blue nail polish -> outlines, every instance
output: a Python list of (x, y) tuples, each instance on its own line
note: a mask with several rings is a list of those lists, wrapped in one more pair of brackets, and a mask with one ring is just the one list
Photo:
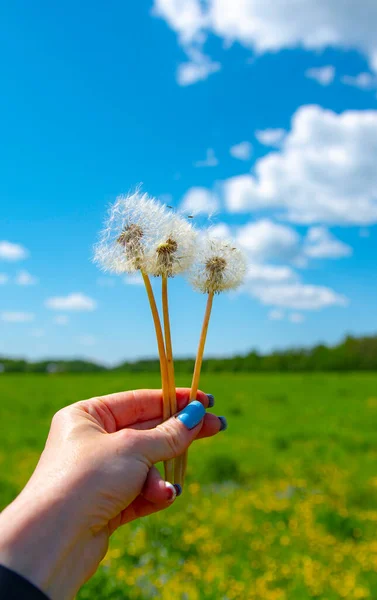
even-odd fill
[(208, 398), (209, 404), (209, 408), (212, 408), (213, 407), (215, 403), (215, 399), (213, 395), (211, 394), (206, 394)]
[(228, 428), (228, 424), (226, 418), (223, 416), (219, 416), (221, 417), (218, 417), (221, 423), (220, 430), (221, 431), (223, 431), (227, 429)]
[(180, 497), (178, 496), (182, 495), (182, 486), (179, 484), (174, 484), (174, 487), (176, 491), (176, 497)]
[(199, 401), (195, 400), (190, 403), (175, 417), (185, 425), (187, 429), (191, 429), (198, 425), (203, 418), (205, 414), (205, 408)]

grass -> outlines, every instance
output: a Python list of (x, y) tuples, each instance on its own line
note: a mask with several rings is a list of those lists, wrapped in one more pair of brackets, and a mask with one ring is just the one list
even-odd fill
[[(377, 374), (351, 374), (249, 375), (218, 374), (201, 378), (201, 388), (216, 395), (216, 413), (228, 416), (229, 430), (213, 439), (201, 441), (190, 451), (187, 487), (185, 493), (167, 513), (156, 515), (114, 533), (108, 554), (94, 578), (80, 591), (78, 599), (147, 600), (153, 598), (187, 600), (256, 600), (357, 599), (377, 597)], [(155, 375), (98, 374), (53, 376), (9, 375), (0, 377), (0, 508), (7, 504), (27, 480), (43, 447), (51, 417), (60, 407), (80, 399), (123, 389), (159, 386)]]

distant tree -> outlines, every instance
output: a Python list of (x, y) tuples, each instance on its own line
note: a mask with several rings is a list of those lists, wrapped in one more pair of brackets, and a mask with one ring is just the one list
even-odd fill
[[(227, 358), (209, 357), (203, 361), (203, 373), (232, 372), (294, 372), (317, 371), (377, 370), (377, 335), (358, 338), (349, 335), (338, 345), (331, 347), (321, 344), (310, 349), (304, 348), (299, 348), (276, 351), (263, 356), (254, 350), (245, 355), (238, 355)], [(0, 373), (66, 373), (99, 372), (110, 370), (103, 366), (89, 361), (79, 360), (51, 360), (36, 362), (29, 362), (25, 360), (0, 357)], [(156, 358), (151, 358), (122, 363), (111, 370), (131, 373), (144, 372), (151, 372), (158, 373), (160, 369), (159, 362)], [(193, 373), (194, 362), (193, 358), (182, 358), (175, 361), (175, 368), (177, 373)]]

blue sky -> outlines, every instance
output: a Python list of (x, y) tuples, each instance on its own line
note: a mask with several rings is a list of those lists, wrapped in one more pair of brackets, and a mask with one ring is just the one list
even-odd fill
[[(262, 351), (289, 346), (338, 341), (347, 333), (368, 334), (377, 331), (375, 259), (377, 243), (377, 45), (374, 34), (377, 23), (377, 7), (369, 0), (360, 1), (345, 12), (339, 0), (305, 0), (305, 11), (296, 10), (294, 24), (289, 16), (292, 3), (280, 0), (262, 5), (254, 0), (206, 0), (162, 0), (134, 2), (29, 2), (18, 0), (3, 3), (0, 27), (2, 51), (0, 109), (1, 119), (0, 354), (33, 358), (82, 356), (112, 364), (123, 359), (155, 355), (154, 334), (143, 287), (101, 274), (91, 262), (92, 249), (109, 203), (142, 182), (144, 191), (195, 215), (196, 223), (210, 223), (217, 234), (232, 235), (249, 255), (250, 268), (244, 290), (216, 298), (206, 354), (229, 355), (255, 347)], [(176, 355), (194, 355), (206, 298), (192, 291), (185, 281), (177, 279), (171, 283), (172, 323)]]

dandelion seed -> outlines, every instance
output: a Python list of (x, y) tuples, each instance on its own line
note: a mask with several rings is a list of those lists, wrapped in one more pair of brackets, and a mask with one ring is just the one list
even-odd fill
[(146, 270), (150, 275), (166, 277), (173, 277), (182, 273), (189, 269), (195, 257), (197, 234), (191, 224), (187, 222), (180, 216), (170, 213), (168, 218), (161, 229), (160, 234), (155, 247), (150, 250), (146, 259)]
[(166, 223), (170, 216), (163, 205), (159, 204), (155, 199), (137, 191), (132, 195), (118, 197), (115, 203), (111, 206), (105, 227), (101, 234), (99, 243), (95, 247), (94, 261), (104, 270), (116, 273), (131, 273), (145, 268), (145, 257), (149, 249), (154, 246), (159, 238), (160, 231), (166, 227)]
[(189, 279), (193, 287), (197, 290), (204, 293), (218, 293), (228, 290), (235, 289), (241, 285), (246, 272), (247, 261), (245, 255), (229, 241), (215, 238), (205, 237), (199, 246), (198, 251), (198, 256), (189, 275)]

